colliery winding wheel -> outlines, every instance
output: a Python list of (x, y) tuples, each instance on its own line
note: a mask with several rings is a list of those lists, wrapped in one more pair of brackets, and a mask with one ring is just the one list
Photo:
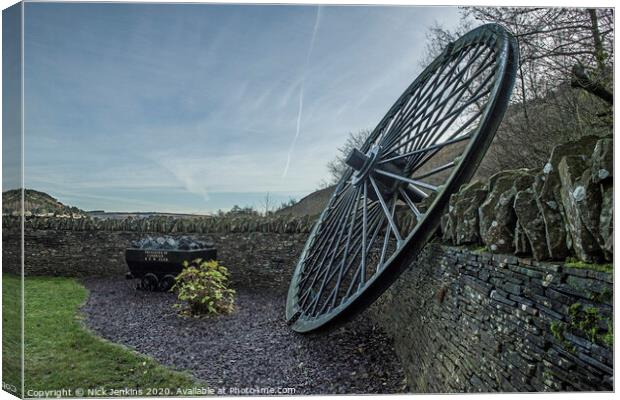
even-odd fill
[(473, 30), (449, 45), (411, 84), (382, 119), (361, 148), (353, 150), (347, 160), (348, 168), (314, 227), (299, 260), (290, 285), (286, 309), (286, 320), (296, 332), (308, 332), (342, 321), (367, 307), (407, 268), (435, 231), (451, 194), (471, 179), (491, 142), (506, 109), (514, 83), (518, 59), (518, 50), (514, 40), (504, 28), (494, 23)]

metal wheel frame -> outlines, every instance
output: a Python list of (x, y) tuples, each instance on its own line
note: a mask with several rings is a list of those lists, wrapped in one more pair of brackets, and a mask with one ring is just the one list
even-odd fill
[[(484, 156), (501, 121), (508, 104), (515, 79), (518, 60), (518, 50), (515, 39), (502, 27), (496, 24), (487, 24), (472, 30), (448, 46), (413, 82), (391, 108), (372, 133), (360, 151), (368, 156), (372, 154), (371, 144), (379, 138), (385, 127), (388, 134), (392, 126), (386, 126), (399, 110), (405, 106), (413, 90), (434, 75), (439, 66), (450, 62), (450, 57), (465, 47), (476, 45), (494, 39), (494, 50), (496, 54), (495, 68), (497, 73), (485, 107), (481, 112), (479, 123), (468, 139), (469, 143), (453, 167), (453, 171), (423, 215), (416, 225), (391, 256), (386, 259), (382, 270), (366, 280), (364, 286), (349, 297), (344, 297), (345, 302), (330, 309), (328, 313), (307, 317), (298, 304), (299, 296), (299, 283), (302, 276), (307, 254), (317, 238), (317, 233), (336, 197), (346, 185), (350, 185), (355, 172), (352, 167), (339, 182), (328, 204), (316, 223), (307, 241), (291, 280), (286, 307), (286, 318), (292, 329), (298, 332), (308, 332), (328, 327), (338, 323), (344, 322), (373, 303), (397, 278), (406, 269), (419, 253), (437, 229), (440, 219), (452, 193), (457, 192), (461, 185), (470, 180)], [(378, 195), (378, 200), (387, 212), (384, 201)], [(364, 202), (368, 200), (364, 183)], [(334, 302), (341, 288), (337, 287)], [(353, 215), (351, 229), (357, 218)], [(375, 183), (372, 184), (379, 194)], [(356, 202), (355, 207), (356, 213), (358, 208)]]

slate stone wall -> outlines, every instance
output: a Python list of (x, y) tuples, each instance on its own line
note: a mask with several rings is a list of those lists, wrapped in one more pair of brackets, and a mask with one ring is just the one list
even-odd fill
[(396, 350), (405, 368), (411, 389), (415, 392), (456, 392), (613, 390), (613, 352), (609, 345), (608, 326), (613, 319), (613, 274), (572, 267), (558, 263), (546, 263), (499, 254), (479, 253), (462, 248), (430, 243), (416, 262), (370, 309), (373, 318), (394, 337)]
[[(25, 229), (25, 274), (81, 277), (88, 276), (122, 276), (128, 271), (124, 258), (124, 250), (132, 241), (143, 237), (144, 233), (116, 231), (108, 232), (100, 231), (39, 230)], [(307, 234), (286, 234), (255, 232), (248, 233), (206, 234), (192, 235), (200, 240), (213, 241), (218, 251), (218, 259), (231, 270), (231, 282), (259, 288), (268, 287), (286, 290), (293, 270), (306, 239)], [(3, 229), (3, 268), (5, 272), (19, 273), (19, 231)]]

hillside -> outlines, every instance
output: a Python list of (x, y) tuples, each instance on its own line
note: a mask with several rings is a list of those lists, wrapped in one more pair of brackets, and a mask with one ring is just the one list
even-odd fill
[[(30, 189), (25, 189), (25, 202), (24, 206), (26, 215), (86, 215), (86, 212), (75, 207), (65, 205), (46, 193)], [(18, 213), (21, 208), (21, 191), (17, 189), (2, 192), (2, 209), (3, 215)]]
[(308, 195), (295, 204), (280, 210), (276, 212), (276, 215), (285, 215), (302, 216), (309, 215), (313, 216), (321, 213), (325, 207), (335, 188), (335, 186), (331, 186), (324, 189), (318, 190)]

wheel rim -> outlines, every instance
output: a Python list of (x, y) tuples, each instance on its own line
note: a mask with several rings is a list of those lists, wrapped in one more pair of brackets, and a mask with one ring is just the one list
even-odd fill
[(398, 276), (419, 252), (434, 232), (450, 195), (471, 178), (491, 142), (507, 106), (514, 81), (518, 57), (516, 43), (500, 25), (490, 24), (475, 29), (449, 45), (416, 79), (396, 102), (359, 150), (354, 149), (346, 161), (349, 167), (311, 232), (291, 280), (286, 309), (287, 322), (298, 332), (307, 332), (343, 321), (371, 304)]

